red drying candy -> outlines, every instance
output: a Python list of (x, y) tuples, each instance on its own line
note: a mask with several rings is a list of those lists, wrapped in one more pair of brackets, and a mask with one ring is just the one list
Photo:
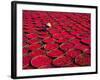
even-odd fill
[(49, 43), (47, 44), (43, 47), (47, 50), (49, 50), (56, 49), (58, 46), (58, 44), (54, 43)]
[(85, 55), (79, 54), (81, 55), (76, 56), (75, 61), (75, 63), (81, 66), (89, 66), (91, 64), (91, 60), (90, 55)]
[(27, 54), (28, 51), (27, 48), (23, 48), (23, 54)]
[(49, 30), (51, 34), (56, 34), (57, 32), (57, 30), (55, 29), (51, 29)]
[(31, 64), (32, 66), (38, 68), (42, 67), (43, 68), (44, 68), (51, 65), (51, 59), (48, 57), (44, 55), (39, 55), (41, 56), (37, 56), (33, 58), (32, 57)]
[(66, 32), (65, 31), (61, 32), (62, 35), (65, 36), (70, 35)]
[(61, 49), (66, 50), (67, 50), (73, 47), (74, 45), (71, 43), (63, 43), (60, 47)]
[(76, 35), (80, 34), (79, 33), (78, 31), (74, 31), (72, 32), (71, 33), (71, 34)]
[(74, 39), (76, 37), (72, 35), (67, 35), (66, 38), (69, 39)]
[(27, 41), (29, 44), (34, 44), (40, 41), (36, 39), (32, 39)]
[(81, 52), (80, 50), (71, 50), (67, 52), (66, 55), (70, 56), (70, 57), (74, 58), (82, 53)]
[(57, 57), (54, 61), (53, 59), (53, 64), (56, 66), (62, 67), (63, 65), (63, 67), (67, 66), (71, 66), (73, 64), (71, 58), (72, 57), (66, 56), (61, 56)]
[(53, 50), (47, 53), (47, 55), (54, 58), (54, 57), (58, 57), (64, 54), (63, 53), (63, 52), (57, 49), (56, 49), (54, 50)]
[(47, 32), (38, 32), (39, 35), (47, 35), (49, 33)]
[(35, 30), (42, 30), (44, 28), (40, 27), (39, 28), (35, 28)]
[(30, 61), (30, 57), (28, 56), (23, 56), (23, 68), (27, 68), (29, 65)]
[(58, 31), (61, 31), (62, 30), (62, 26), (58, 26), (56, 27)]
[(89, 37), (88, 35), (83, 33), (84, 34), (80, 34), (76, 35), (77, 37), (83, 39)]
[(25, 42), (23, 42), (23, 47), (27, 45), (27, 43)]
[(44, 35), (39, 35), (40, 38), (45, 38), (49, 37), (49, 34), (42, 34)]
[[(23, 37), (23, 40), (26, 41), (28, 39), (25, 37)], [(25, 36), (24, 34), (23, 36)]]
[(50, 43), (55, 41), (54, 38), (50, 38), (49, 36), (49, 38), (42, 40), (46, 43)]
[(83, 52), (88, 55), (90, 55), (91, 52), (90, 49), (85, 49)]
[(55, 41), (59, 43), (66, 42), (69, 40), (65, 38), (60, 38), (57, 40)]
[(30, 52), (30, 57), (35, 57), (40, 55), (44, 55), (45, 51), (40, 49), (35, 51), (34, 50), (31, 54)]
[(52, 35), (54, 36), (53, 37), (58, 39), (63, 37), (62, 36), (60, 33), (56, 33)]
[(78, 43), (76, 44), (80, 43), (80, 40), (77, 39), (73, 39), (71, 42), (71, 43), (75, 44)]
[(32, 39), (33, 38), (37, 38), (39, 36), (36, 34), (30, 33), (32, 34), (28, 34), (26, 35), (27, 37)]
[(31, 50), (35, 50), (41, 48), (41, 44), (37, 43), (37, 44), (30, 45), (29, 48)]
[(82, 50), (83, 51), (90, 48), (88, 47), (90, 46), (88, 46), (80, 43), (76, 45), (75, 48), (78, 49)]
[(86, 44), (90, 44), (90, 39), (81, 39), (81, 43), (82, 42)]

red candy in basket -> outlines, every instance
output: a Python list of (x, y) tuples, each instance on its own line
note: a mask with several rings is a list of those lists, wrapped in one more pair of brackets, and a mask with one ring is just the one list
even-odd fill
[(58, 39), (63, 37), (62, 36), (60, 33), (55, 33), (57, 34), (53, 34), (53, 37)]
[(89, 49), (89, 46), (88, 46), (80, 43), (76, 45), (75, 48), (78, 49), (82, 50), (83, 52), (85, 49)]
[(57, 32), (57, 30), (55, 29), (51, 29), (49, 30), (51, 34), (56, 34)]
[(44, 39), (43, 41), (46, 43), (51, 43), (55, 41), (54, 38), (49, 38), (51, 37)]
[(90, 55), (91, 51), (89, 48), (87, 49), (86, 49), (83, 51), (85, 54)]
[(50, 34), (41, 34), (43, 35), (39, 35), (39, 37), (44, 39), (50, 36), (48, 35)]
[(29, 48), (31, 50), (36, 50), (42, 47), (41, 44), (37, 43), (36, 44), (30, 45)]
[(49, 50), (56, 49), (58, 46), (58, 44), (54, 43), (49, 43), (47, 44), (43, 47), (47, 50)]
[(23, 68), (27, 68), (29, 65), (30, 61), (30, 57), (28, 56), (23, 56)]
[(64, 43), (59, 47), (64, 50), (69, 50), (67, 49), (73, 48), (74, 45), (71, 43)]
[(43, 66), (46, 67), (51, 65), (51, 61), (53, 61), (48, 57), (44, 55), (39, 55), (41, 56), (37, 56), (33, 58), (32, 57), (31, 64), (32, 66), (38, 68), (42, 67), (43, 69)]
[(30, 57), (35, 57), (40, 55), (44, 55), (45, 53), (45, 51), (40, 49), (35, 51), (34, 50), (31, 54), (30, 52)]
[(27, 48), (23, 48), (23, 54), (27, 54), (28, 53), (28, 49)]
[(66, 38), (60, 38), (55, 41), (59, 43), (67, 42), (69, 40)]
[(34, 44), (39, 42), (39, 40), (37, 39), (33, 39), (26, 41), (30, 44)]
[(81, 41), (86, 44), (90, 44), (90, 39), (82, 39)]
[(70, 57), (74, 58), (82, 53), (81, 52), (80, 50), (71, 50), (67, 52), (66, 51), (66, 55), (70, 56)]
[(78, 39), (73, 39), (71, 42), (71, 43), (76, 44), (80, 43), (80, 40)]
[(30, 39), (34, 38), (37, 38), (38, 35), (36, 34), (30, 33), (32, 34), (27, 34), (27, 36), (26, 34), (27, 38), (32, 38)]
[(58, 57), (64, 54), (63, 53), (63, 52), (57, 49), (53, 50), (52, 50), (47, 53), (48, 56), (53, 57), (53, 58)]
[(79, 54), (81, 55), (76, 56), (75, 61), (75, 63), (81, 66), (87, 66), (91, 64), (91, 60), (90, 55), (85, 55)]
[(71, 66), (73, 64), (71, 58), (72, 57), (66, 56), (61, 56), (57, 57), (57, 58), (53, 60), (53, 64), (56, 66), (62, 67), (63, 65), (63, 67), (67, 66)]

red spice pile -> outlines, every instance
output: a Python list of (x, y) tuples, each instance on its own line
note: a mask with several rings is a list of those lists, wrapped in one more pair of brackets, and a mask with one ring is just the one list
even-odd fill
[(36, 11), (32, 11), (24, 10), (23, 13), (23, 69), (28, 69), (47, 68), (52, 68), (65, 67), (90, 66), (91, 64), (90, 45), (91, 41), (90, 32), (90, 18), (91, 20), (90, 14), (84, 13), (76, 13), (58, 12), (54, 12)]

